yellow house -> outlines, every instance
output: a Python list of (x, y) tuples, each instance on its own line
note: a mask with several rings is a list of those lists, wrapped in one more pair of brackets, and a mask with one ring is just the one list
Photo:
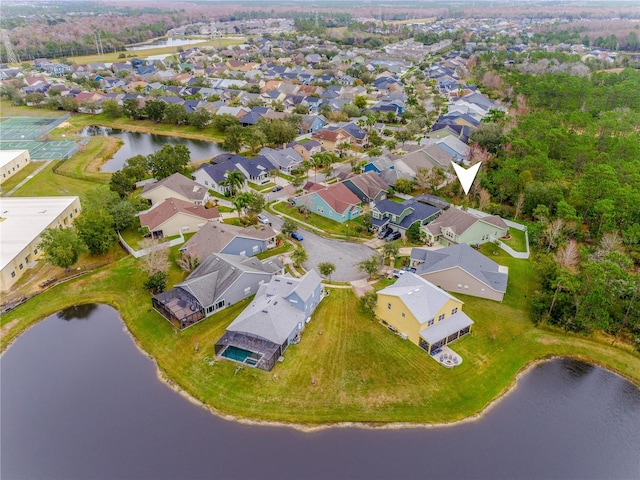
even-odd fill
[(396, 283), (378, 292), (377, 304), (374, 310), (377, 317), (387, 324), (396, 329), (398, 333), (431, 354), (435, 350), (469, 333), (474, 322), (462, 311), (463, 302), (419, 276), (407, 271), (398, 279)]

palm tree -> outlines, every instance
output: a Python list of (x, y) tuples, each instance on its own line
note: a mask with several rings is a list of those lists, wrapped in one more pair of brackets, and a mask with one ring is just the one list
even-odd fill
[(231, 171), (226, 171), (225, 175), (227, 179), (223, 181), (222, 184), (228, 187), (231, 196), (234, 196), (238, 190), (240, 190), (244, 185), (245, 179), (242, 173), (238, 170)]

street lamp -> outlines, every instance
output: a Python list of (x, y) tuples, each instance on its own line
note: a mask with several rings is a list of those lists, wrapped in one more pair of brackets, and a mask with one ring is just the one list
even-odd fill
[(348, 231), (349, 229), (349, 225), (347, 222), (346, 224), (346, 235), (347, 239), (349, 235)]

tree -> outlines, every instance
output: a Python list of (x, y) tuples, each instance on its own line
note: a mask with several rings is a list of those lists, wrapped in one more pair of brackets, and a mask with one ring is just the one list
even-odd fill
[(185, 145), (174, 145), (166, 144), (161, 149), (147, 157), (148, 163), (148, 167), (151, 173), (156, 180), (160, 180), (176, 173), (185, 173), (190, 160), (190, 151)]
[(184, 106), (180, 104), (170, 104), (166, 106), (164, 113), (164, 120), (169, 123), (175, 125), (179, 126), (187, 122), (187, 114), (186, 110)]
[(494, 154), (498, 153), (503, 141), (503, 127), (497, 123), (481, 123), (476, 130), (473, 131), (470, 136), (470, 140), (476, 143), (480, 146), (484, 148), (489, 152)]
[(303, 264), (308, 260), (308, 254), (304, 247), (300, 245), (300, 246), (296, 247), (292, 253), (291, 251), (291, 258), (293, 263), (295, 267), (299, 267)]
[(229, 128), (236, 126), (240, 127), (240, 123), (239, 119), (232, 115), (228, 114), (223, 114), (219, 115), (214, 115), (212, 122), (214, 128), (222, 133), (226, 133)]
[(144, 287), (154, 295), (163, 292), (166, 288), (168, 276), (166, 272), (162, 271), (156, 271), (147, 278), (144, 283)]
[(207, 110), (201, 107), (187, 115), (187, 121), (189, 125), (193, 126), (198, 129), (203, 129), (208, 126), (212, 119), (211, 113)]
[(166, 272), (169, 268), (169, 250), (167, 244), (160, 243), (157, 239), (147, 238), (140, 242), (140, 247), (147, 253), (139, 259), (140, 265), (150, 276), (158, 272)]
[(141, 181), (149, 176), (148, 160), (147, 156), (141, 155), (136, 155), (129, 158), (125, 161), (122, 169), (120, 170), (123, 172), (135, 182)]
[(404, 178), (400, 178), (395, 182), (394, 187), (394, 189), (399, 192), (405, 194), (409, 194), (412, 192), (413, 188), (413, 183), (411, 180)]
[(60, 98), (59, 102), (60, 108), (61, 106), (63, 110), (71, 112), (77, 112), (79, 107), (79, 103), (78, 102), (74, 97), (70, 96), (66, 96), (61, 98)]
[(329, 262), (322, 262), (318, 264), (318, 270), (321, 275), (325, 277), (331, 278), (332, 273), (334, 273), (336, 268), (334, 264)]
[(249, 214), (258, 214), (264, 209), (266, 202), (264, 195), (257, 193), (250, 192), (248, 195), (249, 196), (247, 206), (247, 210)]
[(248, 145), (250, 149), (252, 154), (256, 154), (255, 153), (257, 149), (265, 144), (267, 139), (263, 132), (256, 127), (252, 126), (244, 129), (242, 136), (242, 140), (244, 144)]
[(403, 128), (403, 129), (396, 130), (393, 135), (395, 139), (399, 142), (401, 142), (403, 147), (404, 147), (405, 142), (413, 139), (415, 135), (413, 131), (407, 128)]
[(247, 207), (250, 201), (250, 192), (244, 192), (236, 196), (232, 203), (240, 215), (244, 215)]
[(390, 261), (390, 266), (394, 266), (392, 265), (391, 260), (397, 257), (399, 252), (399, 248), (398, 245), (392, 242), (386, 242), (382, 248), (382, 255), (385, 261), (388, 260)]
[(44, 251), (46, 261), (51, 264), (65, 269), (69, 268), (77, 262), (80, 255), (86, 251), (86, 247), (73, 228), (64, 228), (61, 226), (57, 228), (45, 230), (41, 235), (38, 247)]
[(231, 126), (226, 129), (226, 136), (224, 141), (222, 145), (225, 149), (235, 153), (237, 153), (242, 149), (244, 140), (244, 128), (239, 125)]
[(296, 231), (298, 227), (296, 223), (290, 219), (286, 218), (283, 223), (282, 228), (281, 226), (281, 231), (284, 235), (288, 236), (292, 233)]
[(424, 237), (425, 235), (420, 228), (420, 222), (415, 222), (406, 230), (406, 236), (409, 241), (415, 244), (420, 244), (424, 243)]
[(200, 262), (199, 258), (191, 255), (188, 251), (183, 251), (180, 256), (176, 260), (176, 264), (183, 270), (187, 272), (191, 272), (199, 266)]
[(357, 270), (367, 273), (369, 279), (371, 279), (379, 270), (382, 265), (382, 256), (375, 254), (370, 257), (361, 261), (356, 264)]
[(156, 124), (163, 120), (167, 104), (163, 101), (159, 100), (150, 99), (145, 102), (144, 110), (143, 108), (144, 113), (148, 119), (155, 121)]
[(114, 218), (104, 209), (91, 209), (85, 208), (82, 215), (75, 221), (74, 225), (80, 238), (88, 248), (90, 254), (95, 255), (105, 254), (117, 241), (117, 236), (114, 227)]
[(124, 199), (119, 199), (108, 206), (109, 212), (113, 218), (113, 226), (117, 232), (124, 230), (134, 224), (136, 217), (137, 210), (133, 204), (126, 198)]
[(245, 179), (242, 173), (238, 170), (231, 171), (226, 171), (225, 175), (227, 179), (223, 181), (222, 184), (228, 187), (231, 196), (234, 196), (244, 185)]
[(360, 303), (362, 308), (369, 313), (372, 314), (374, 313), (374, 310), (377, 304), (377, 294), (375, 290), (370, 290), (364, 293), (360, 299)]
[(138, 99), (131, 99), (124, 100), (122, 110), (125, 116), (131, 119), (139, 118), (140, 112), (138, 105)]
[(26, 95), (25, 95), (24, 99), (27, 104), (32, 104), (36, 106), (40, 106), (44, 102), (44, 98), (45, 98), (43, 94), (38, 92), (33, 92), (35, 93), (30, 93)]
[(262, 117), (258, 122), (257, 126), (265, 135), (268, 143), (272, 145), (280, 145), (292, 142), (298, 135), (298, 128), (295, 123), (281, 119), (270, 119)]
[(110, 189), (115, 192), (122, 197), (125, 197), (129, 194), (134, 190), (134, 182), (125, 172), (121, 171), (117, 171), (112, 174), (109, 185)]
[(356, 95), (354, 99), (353, 103), (357, 108), (362, 109), (366, 108), (367, 106), (367, 100), (366, 96), (362, 95)]
[(112, 119), (119, 118), (122, 114), (122, 108), (118, 104), (117, 100), (110, 99), (102, 102), (102, 111), (105, 116)]

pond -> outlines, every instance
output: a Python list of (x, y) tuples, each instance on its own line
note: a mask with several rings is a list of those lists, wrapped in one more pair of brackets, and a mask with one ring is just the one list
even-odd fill
[(214, 157), (225, 152), (217, 143), (170, 136), (135, 132), (99, 126), (87, 126), (77, 133), (83, 136), (110, 136), (118, 138), (124, 142), (121, 148), (102, 166), (101, 171), (106, 172), (112, 172), (120, 170), (127, 159), (136, 155), (148, 155), (157, 151), (167, 144), (175, 145), (179, 144), (184, 145), (190, 150), (192, 162)]
[(136, 348), (116, 310), (104, 305), (83, 305), (50, 316), (27, 331), (2, 355), (1, 382), (0, 478), (7, 479), (43, 478), (78, 479), (247, 478), (275, 479), (382, 478), (388, 479), (435, 478), (473, 479), (528, 478), (630, 479), (640, 477), (640, 390), (622, 378), (600, 368), (572, 360), (555, 360), (536, 366), (518, 381), (518, 386), (478, 421), (443, 428), (394, 430), (329, 429), (307, 434), (289, 428), (246, 425), (220, 418), (191, 403), (158, 380), (154, 363)]
[(157, 39), (151, 42), (142, 44), (133, 44), (126, 47), (126, 51), (134, 51), (145, 50), (162, 47), (174, 47), (197, 44), (207, 42), (203, 39), (193, 39), (177, 37), (169, 37), (167, 38), (163, 38)]

